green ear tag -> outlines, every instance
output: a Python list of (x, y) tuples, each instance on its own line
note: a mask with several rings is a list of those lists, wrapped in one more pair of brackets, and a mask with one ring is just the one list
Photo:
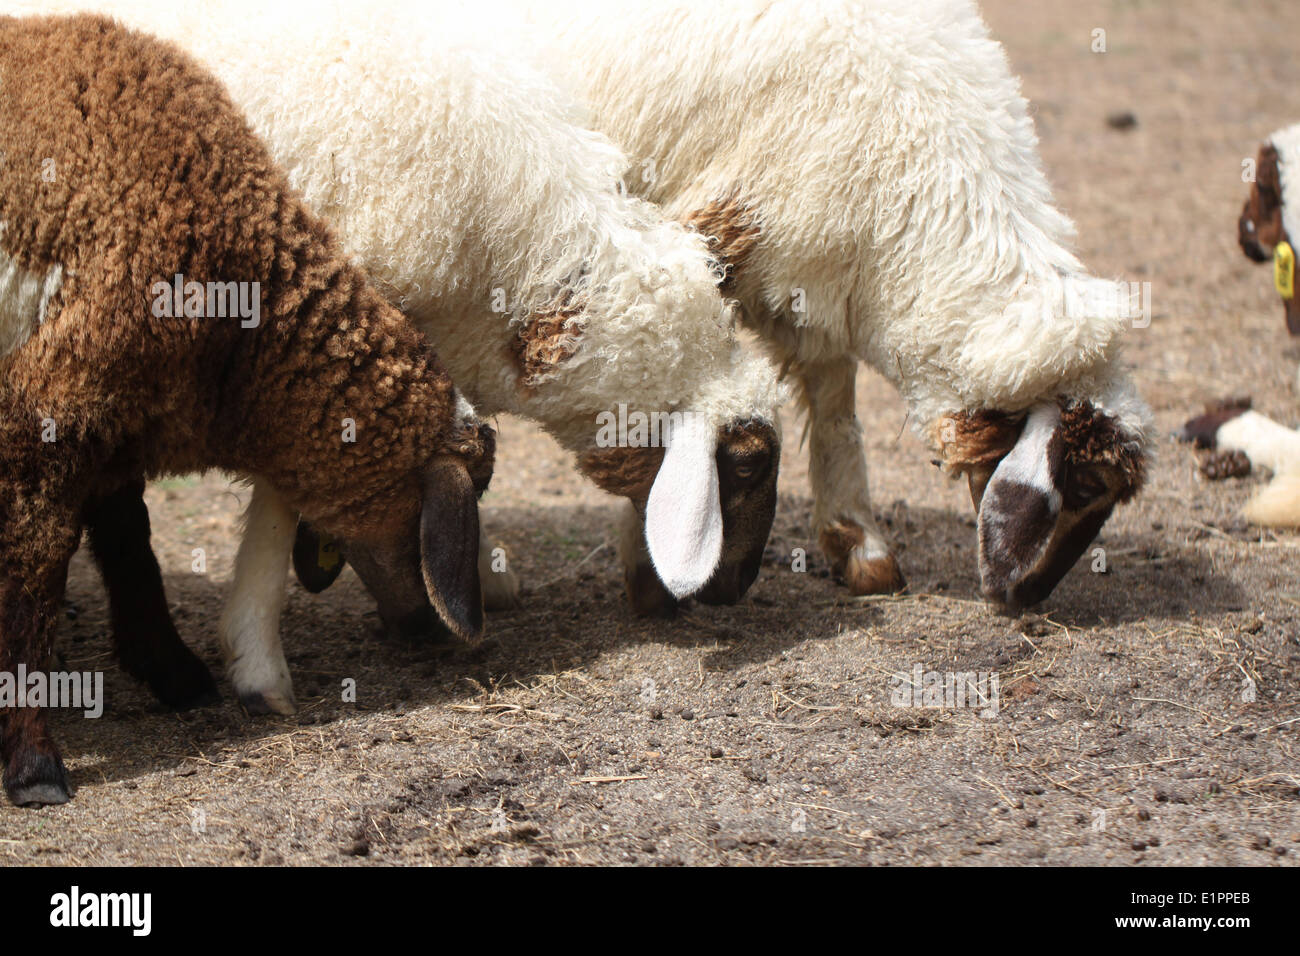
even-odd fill
[(1295, 253), (1288, 242), (1283, 241), (1276, 244), (1274, 252), (1274, 280), (1277, 291), (1284, 300), (1290, 300), (1294, 297)]

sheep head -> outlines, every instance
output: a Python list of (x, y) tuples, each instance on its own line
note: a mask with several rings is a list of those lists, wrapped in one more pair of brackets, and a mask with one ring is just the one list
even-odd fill
[(1127, 419), (1094, 406), (1089, 400), (1063, 399), (1038, 404), (1021, 416), (989, 412), (947, 416), (939, 421), (937, 438), (948, 472), (966, 475), (978, 518), (979, 564), (982, 589), (986, 599), (1011, 614), (1045, 599), (1100, 531), (1115, 506), (1132, 498), (1142, 486), (1148, 456), (1141, 421), (1146, 409), (1136, 404)]
[(1285, 190), (1286, 182), (1296, 177), (1296, 164), (1300, 162), (1300, 124), (1278, 132), (1260, 147), (1255, 166), (1255, 176), (1238, 222), (1239, 243), (1245, 255), (1257, 263), (1274, 261), (1275, 284), (1283, 300), (1287, 327), (1291, 335), (1300, 335), (1300, 302), (1295, 295), (1295, 255), (1288, 225), (1294, 226), (1294, 210), (1288, 215)]
[[(694, 596), (707, 604), (728, 604), (738, 601), (757, 577), (775, 513), (780, 441), (776, 427), (761, 419), (737, 419), (720, 426), (709, 425), (702, 417), (685, 415), (661, 445), (595, 447), (580, 455), (579, 468), (599, 487), (628, 498), (644, 520), (646, 544), (658, 578), (674, 599)], [(634, 606), (646, 606), (646, 595), (631, 594)]]
[(395, 523), (384, 536), (336, 541), (300, 519), (293, 552), (294, 571), (307, 589), (316, 593), (329, 585), (349, 562), (376, 601), (381, 619), (388, 633), (404, 639), (425, 638), (439, 631), (439, 619), (453, 634), (466, 639), (478, 638), (483, 629), (483, 605), (478, 566), (479, 534), (477, 499), (486, 489), (491, 478), (495, 444), (494, 430), (474, 418), (462, 401), (462, 409), (447, 438), (417, 477), (421, 498), (418, 514), (408, 521)]

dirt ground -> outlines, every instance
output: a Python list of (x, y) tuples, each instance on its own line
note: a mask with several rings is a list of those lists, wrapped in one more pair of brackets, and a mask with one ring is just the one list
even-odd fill
[[(501, 420), (498, 468), (483, 514), (527, 583), (523, 609), (493, 616), (488, 641), (455, 653), (383, 640), (372, 603), (350, 571), (321, 597), (293, 585), (282, 627), (301, 709), (296, 718), (247, 718), (224, 680), (222, 705), (182, 715), (165, 711), (111, 661), (103, 590), (85, 553), (76, 557), (59, 646), (69, 668), (106, 670), (107, 710), (99, 721), (61, 712), (53, 721), (77, 792), (71, 805), (36, 811), (0, 806), (0, 863), (589, 864), (1295, 864), (1300, 861), (1300, 581), (1300, 536), (1254, 531), (1237, 517), (1259, 477), (1208, 484), (1198, 476), (1194, 452), (1165, 440), (1148, 491), (1103, 530), (1107, 574), (1081, 561), (1037, 613), (1010, 621), (979, 602), (974, 524), (966, 492), (937, 474), (890, 387), (864, 369), (858, 411), (868, 425), (874, 501), (898, 548), (912, 591), (903, 598), (852, 600), (829, 577), (808, 532), (811, 498), (797, 420), (788, 419), (777, 522), (763, 574), (739, 607), (692, 607), (671, 623), (633, 621), (626, 611), (612, 543), (616, 501), (583, 482), (551, 441), (525, 422)], [(1300, 348), (1288, 341), (1268, 270), (1245, 261), (1235, 244), (1235, 219), (1245, 194), (1240, 166), (1267, 133), (1300, 117), (1290, 2), (987, 0), (984, 11), (1032, 99), (1047, 166), (1060, 204), (1078, 220), (1082, 256), (1098, 273), (1151, 283), (1154, 322), (1132, 333), (1129, 357), (1165, 435), (1212, 397), (1244, 393), (1279, 420), (1300, 423), (1295, 381)], [(155, 484), (149, 494), (157, 547), (181, 634), (220, 673), (215, 631), (247, 490), (212, 476)], [(890, 674), (923, 670), (998, 672), (1001, 712), (892, 706)], [(1107, 115), (1132, 110), (1135, 128), (1111, 129)], [(192, 548), (207, 550), (208, 574), (190, 572)], [(792, 549), (809, 550), (807, 573), (791, 571)], [(1106, 53), (1091, 52), (1094, 28), (1106, 30)], [(346, 678), (356, 679), (358, 702), (340, 700)]]

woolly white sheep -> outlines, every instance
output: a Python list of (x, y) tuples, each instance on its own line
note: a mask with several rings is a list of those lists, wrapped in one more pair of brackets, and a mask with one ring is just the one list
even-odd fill
[(1251, 523), (1267, 527), (1300, 528), (1300, 433), (1250, 409), (1249, 401), (1231, 400), (1216, 404), (1185, 424), (1177, 437), (1203, 448), (1215, 449), (1220, 455), (1244, 455), (1251, 469), (1264, 469), (1273, 473), (1273, 478), (1245, 507), (1243, 515)]
[[(742, 352), (734, 336), (734, 309), (721, 298), (717, 265), (703, 238), (618, 188), (626, 158), (604, 138), (580, 126), (572, 103), (500, 37), (496, 21), (467, 7), (444, 16), (415, 2), (313, 9), (309, 17), (241, 2), (207, 3), (193, 10), (157, 0), (102, 4), (126, 22), (173, 39), (217, 72), (312, 206), (335, 225), (344, 245), (429, 336), (461, 389), (482, 414), (514, 413), (542, 424), (595, 483), (630, 500), (621, 540), (629, 596), (640, 613), (665, 613), (687, 594), (718, 603), (737, 600), (756, 576), (773, 515), (779, 446), (775, 415), (782, 393), (773, 364)], [(294, 538), (294, 514), (260, 482), (255, 490), (222, 629), (232, 680), (249, 709), (290, 712), (294, 701), (277, 633), (287, 560)], [(681, 423), (662, 447), (607, 447), (601, 416), (646, 416), (677, 412)], [(510, 599), (485, 560), (482, 577), (489, 607)]]
[(595, 125), (629, 154), (628, 186), (718, 241), (723, 256), (744, 236), (743, 256), (725, 264), (745, 319), (800, 382), (809, 420), (815, 530), (829, 559), (856, 594), (898, 589), (903, 577), (872, 515), (853, 386), (857, 363), (864, 360), (900, 389), (912, 422), (940, 454), (947, 472), (967, 475), (978, 514), (981, 580), (986, 597), (1013, 610), (1046, 597), (1100, 528), (1117, 502), (1131, 498), (1143, 481), (1149, 414), (1117, 364), (1121, 329), (1129, 312), (1127, 287), (1087, 277), (1068, 247), (1073, 225), (1053, 205), (1027, 108), (1003, 53), (968, 0), (636, 0), (572, 0), (522, 9), (539, 60), (590, 103)]

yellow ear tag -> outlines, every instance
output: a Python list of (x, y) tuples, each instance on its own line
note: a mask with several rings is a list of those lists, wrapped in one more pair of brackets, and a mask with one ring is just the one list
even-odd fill
[(1289, 243), (1282, 241), (1275, 246), (1274, 257), (1274, 276), (1275, 286), (1278, 292), (1284, 300), (1290, 300), (1294, 297), (1295, 287), (1295, 253)]
[(319, 539), (318, 554), (318, 565), (322, 570), (329, 571), (339, 564), (340, 560), (337, 543), (329, 536), (321, 535)]

